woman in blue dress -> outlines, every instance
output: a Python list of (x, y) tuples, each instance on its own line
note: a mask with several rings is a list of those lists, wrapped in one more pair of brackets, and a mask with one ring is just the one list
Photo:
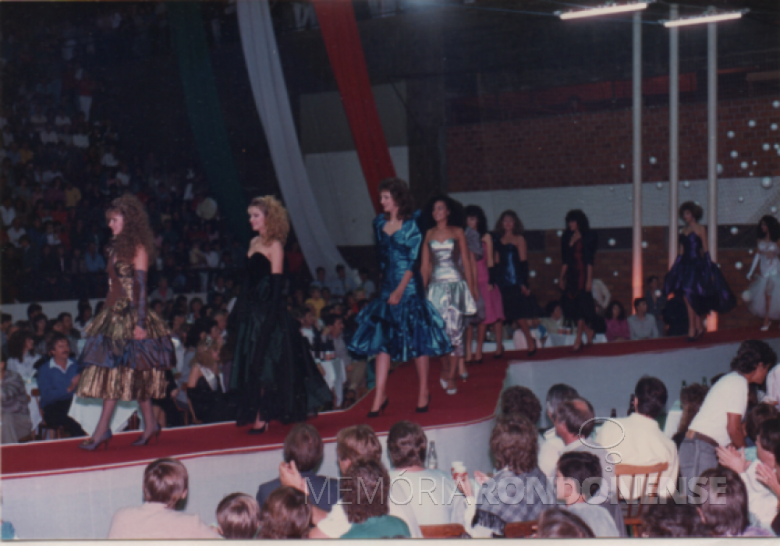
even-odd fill
[(703, 323), (704, 317), (711, 312), (726, 313), (736, 305), (736, 300), (720, 270), (711, 260), (708, 248), (706, 228), (698, 223), (704, 214), (702, 208), (693, 202), (689, 201), (680, 205), (679, 216), (687, 224), (679, 236), (679, 250), (678, 257), (665, 278), (665, 294), (675, 293), (677, 297), (683, 297), (687, 307), (689, 328), (688, 341), (695, 341), (702, 337), (705, 331)]
[(361, 355), (376, 355), (376, 382), (375, 397), (369, 417), (375, 417), (390, 404), (386, 394), (386, 386), (391, 360), (404, 362), (414, 358), (419, 378), (417, 412), (427, 412), (429, 405), (428, 374), (430, 357), (451, 353), (453, 349), (447, 336), (443, 319), (426, 298), (420, 273), (415, 267), (423, 237), (416, 222), (408, 187), (403, 180), (393, 178), (382, 181), (379, 186), (380, 200), (383, 211), (373, 222), (382, 277), (381, 291), (378, 298), (371, 301), (356, 318), (358, 326), (349, 345), (349, 350)]

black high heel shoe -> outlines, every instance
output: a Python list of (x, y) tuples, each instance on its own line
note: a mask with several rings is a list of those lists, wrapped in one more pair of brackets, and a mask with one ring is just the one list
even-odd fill
[(267, 420), (264, 425), (260, 428), (251, 428), (248, 430), (248, 434), (253, 435), (258, 435), (263, 434), (268, 430), (269, 426), (269, 422)]
[(98, 439), (94, 439), (90, 442), (85, 442), (79, 445), (78, 444), (78, 448), (83, 450), (90, 451), (95, 451), (99, 446), (104, 444), (107, 451), (108, 445), (112, 437), (112, 433), (110, 429)]
[(427, 413), (429, 409), (430, 401), (430, 394), (429, 392), (428, 401), (424, 407), (416, 407), (415, 411), (417, 412), (415, 413)]
[(142, 435), (135, 441), (130, 444), (133, 446), (146, 446), (152, 438), (155, 438), (155, 443), (159, 445), (159, 437), (161, 433), (162, 429), (158, 423), (156, 429), (149, 434), (150, 435), (145, 437)]
[(389, 403), (389, 398), (385, 398), (385, 400), (378, 411), (370, 411), (367, 415), (368, 418), (375, 418), (379, 416), (381, 411), (381, 413), (383, 413)]
[(502, 349), (500, 353), (494, 352), (493, 357), (493, 359), (497, 360), (502, 358), (504, 353), (504, 350), (502, 346)]

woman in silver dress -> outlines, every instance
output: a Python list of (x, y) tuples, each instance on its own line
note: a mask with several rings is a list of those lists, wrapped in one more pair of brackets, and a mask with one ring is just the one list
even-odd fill
[[(457, 394), (455, 379), (459, 359), (464, 353), (465, 316), (475, 314), (477, 310), (476, 301), (478, 294), (469, 252), (463, 228), (463, 216), (461, 207), (457, 202), (444, 195), (432, 200), (431, 218), (435, 225), (427, 230), (423, 246), (421, 271), (424, 284), (427, 288), (427, 298), (444, 319), (447, 334), (454, 349), (449, 358), (443, 359), (440, 381), (447, 394)], [(463, 258), (463, 269), (458, 265), (459, 257)]]

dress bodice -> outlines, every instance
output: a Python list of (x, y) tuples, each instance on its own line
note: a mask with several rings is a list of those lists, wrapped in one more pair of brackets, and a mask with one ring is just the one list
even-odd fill
[(457, 282), (462, 281), (463, 277), (457, 264), (460, 253), (456, 240), (451, 238), (441, 242), (432, 239), (429, 242), (433, 267), (431, 282)]
[(525, 280), (527, 267), (527, 261), (524, 267), (521, 261), (517, 247), (511, 243), (502, 243), (499, 237), (494, 240), (494, 247), (499, 256), (499, 260), (497, 265), (498, 275), (497, 280), (500, 286), (513, 286), (519, 284), (525, 284)]
[(758, 243), (759, 260), (761, 269), (760, 270), (762, 275), (777, 274), (780, 270), (780, 261), (778, 258), (780, 251), (776, 242), (763, 240)]
[(271, 274), (271, 264), (267, 257), (260, 252), (256, 252), (246, 260), (247, 275), (250, 282), (250, 287), (256, 288), (260, 281)]
[[(420, 214), (415, 212), (415, 218), (409, 219), (403, 222), (402, 227), (389, 236), (384, 230), (386, 222), (384, 215), (380, 215), (373, 221), (382, 276), (382, 292), (388, 294), (396, 288), (407, 271), (413, 270), (418, 257), (422, 240), (422, 236), (415, 219)], [(416, 291), (416, 275), (407, 286), (406, 292)]]
[(703, 241), (696, 233), (692, 232), (687, 235), (681, 234), (679, 236), (679, 243), (683, 249), (682, 260), (687, 262), (701, 258), (703, 255)]
[(109, 286), (109, 292), (107, 296), (106, 305), (111, 308), (118, 300), (123, 300), (133, 301), (133, 289), (135, 270), (133, 264), (116, 259), (110, 259), (108, 268)]

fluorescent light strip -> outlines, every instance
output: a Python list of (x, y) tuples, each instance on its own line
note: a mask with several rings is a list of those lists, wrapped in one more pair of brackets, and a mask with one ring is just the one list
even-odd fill
[(665, 27), (670, 28), (700, 24), (718, 22), (722, 21), (740, 19), (742, 16), (742, 12), (730, 13), (726, 13), (714, 15), (706, 15), (666, 21), (662, 21)]
[(557, 14), (562, 20), (566, 20), (582, 18), (596, 16), (638, 11), (646, 9), (649, 3), (635, 3), (633, 4), (606, 6), (583, 10), (563, 13), (559, 12)]

